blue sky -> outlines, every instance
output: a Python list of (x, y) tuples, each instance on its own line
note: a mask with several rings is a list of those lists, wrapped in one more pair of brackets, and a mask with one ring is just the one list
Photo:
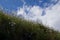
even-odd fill
[(4, 7), (3, 8), (3, 9), (7, 9), (11, 11), (13, 10), (17, 10), (17, 7), (19, 7), (23, 5), (23, 3), (19, 0), (0, 0), (0, 6)]
[(27, 20), (34, 21), (38, 21), (40, 24), (41, 20), (43, 24), (49, 26), (51, 29), (51, 27), (55, 29), (60, 31), (59, 27), (60, 29), (60, 0), (0, 0), (0, 8), (1, 8), (5, 11), (10, 12), (15, 11), (16, 12), (16, 16), (22, 17), (26, 19)]
[[(0, 0), (0, 6), (4, 7), (3, 8), (3, 9), (7, 9), (11, 11), (14, 10), (14, 11), (17, 10), (18, 7), (22, 7), (25, 1), (26, 3), (27, 4), (24, 4), (29, 6), (30, 4), (32, 6), (37, 5), (41, 7), (41, 8), (45, 8), (50, 6), (51, 4), (55, 4), (59, 1), (54, 2), (50, 0)], [(49, 4), (44, 6), (45, 3), (47, 3)], [(24, 1), (24, 2), (23, 3), (23, 1)]]

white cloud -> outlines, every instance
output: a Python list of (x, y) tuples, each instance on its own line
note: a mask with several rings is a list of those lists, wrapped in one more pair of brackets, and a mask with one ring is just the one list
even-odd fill
[(18, 11), (17, 15), (24, 15), (25, 11), (24, 13), (24, 9), (20, 8)]
[[(24, 16), (25, 19), (29, 20), (33, 20), (36, 21), (39, 17), (40, 19), (40, 17), (42, 13), (42, 9), (38, 6), (32, 6), (34, 7), (28, 6), (23, 6), (21, 9), (20, 7), (18, 11), (17, 9), (17, 15), (21, 15)], [(26, 13), (26, 11), (27, 11), (27, 12)]]
[(30, 10), (31, 14), (35, 15), (36, 16), (41, 16), (42, 12), (42, 9), (38, 6), (33, 6)]
[[(51, 10), (50, 7), (45, 10), (46, 11), (46, 15), (42, 18), (44, 24), (46, 24), (50, 26), (51, 26), (57, 30), (60, 30), (59, 27), (60, 29), (60, 4), (58, 2), (55, 6), (51, 6)], [(44, 20), (45, 18), (45, 22)]]
[[(53, 6), (52, 4), (50, 7), (49, 7), (45, 9), (44, 9), (46, 13), (46, 15), (45, 16), (41, 16), (43, 9), (38, 6), (35, 6), (31, 7), (33, 6), (28, 6), (24, 5), (21, 9), (21, 6), (17, 11), (17, 15), (22, 15), (25, 19), (30, 20), (37, 21), (38, 20), (42, 20), (43, 24), (48, 25), (51, 27), (56, 28), (54, 29), (60, 30), (59, 27), (60, 29), (60, 2), (57, 3), (57, 4)], [(26, 11), (27, 11), (27, 12), (26, 13)]]

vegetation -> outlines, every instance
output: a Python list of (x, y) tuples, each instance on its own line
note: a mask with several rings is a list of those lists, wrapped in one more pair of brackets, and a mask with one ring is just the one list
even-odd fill
[(58, 32), (48, 28), (41, 24), (31, 22), (21, 19), (20, 19), (16, 17), (5, 14), (2, 12), (0, 12), (0, 40), (60, 40), (60, 33)]

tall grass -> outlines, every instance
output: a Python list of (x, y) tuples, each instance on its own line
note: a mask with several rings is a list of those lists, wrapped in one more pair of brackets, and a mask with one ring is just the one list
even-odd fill
[(60, 33), (56, 31), (55, 31), (52, 29), (50, 29), (41, 24), (30, 22), (16, 17), (5, 14), (2, 12), (0, 12), (0, 40), (60, 40)]

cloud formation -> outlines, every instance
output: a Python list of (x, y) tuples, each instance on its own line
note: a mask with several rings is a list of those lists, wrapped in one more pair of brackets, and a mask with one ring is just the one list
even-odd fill
[[(39, 6), (35, 6), (37, 5), (31, 6), (23, 5), (23, 7), (20, 7), (17, 11), (17, 16), (23, 16), (25, 19), (35, 21), (41, 21), (42, 19), (42, 23), (45, 25), (49, 25), (47, 26), (52, 27), (55, 29), (60, 31), (59, 27), (60, 29), (60, 2), (59, 2), (55, 5), (53, 5), (53, 4), (47, 8), (43, 9)], [(47, 14), (43, 16), (42, 15), (41, 17), (43, 11)]]
[(36, 20), (40, 18), (41, 15), (43, 10), (38, 6), (32, 6), (34, 7), (28, 6), (30, 7), (26, 6), (21, 7), (23, 8), (19, 8), (18, 12), (17, 10), (17, 14), (18, 16), (22, 15), (25, 19), (30, 20), (36, 21)]
[[(46, 10), (46, 15), (44, 16), (47, 21), (47, 25), (48, 23), (49, 25), (54, 27), (55, 29), (60, 30), (59, 27), (60, 29), (60, 2), (57, 3), (57, 4), (52, 7), (52, 6), (46, 9), (45, 12)], [(50, 10), (50, 8), (51, 8), (51, 9)]]

